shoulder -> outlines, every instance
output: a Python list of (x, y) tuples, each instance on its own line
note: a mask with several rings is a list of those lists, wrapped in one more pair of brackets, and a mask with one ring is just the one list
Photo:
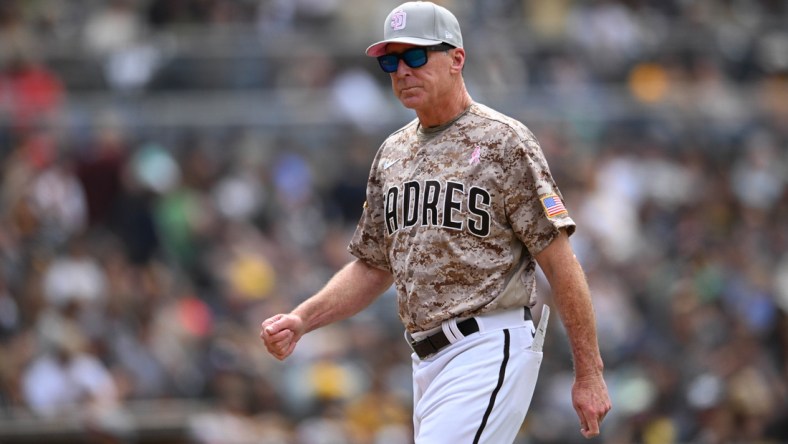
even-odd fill
[(387, 137), (383, 141), (379, 147), (373, 160), (371, 168), (374, 176), (383, 159), (397, 155), (410, 146), (409, 141), (415, 139), (419, 120), (415, 119), (392, 133)]
[(469, 111), (469, 116), (478, 127), (486, 131), (493, 130), (507, 134), (510, 137), (518, 139), (523, 142), (536, 142), (536, 138), (532, 132), (523, 122), (481, 103), (474, 102)]
[(418, 119), (413, 119), (405, 125), (390, 134), (383, 142), (382, 146), (386, 146), (395, 143), (400, 142), (401, 140), (409, 138), (415, 136), (418, 126)]
[(523, 122), (485, 105), (474, 102), (469, 112), (471, 131), (476, 133), (477, 137), (491, 137), (498, 141), (499, 149), (505, 150), (508, 156), (512, 150), (516, 152), (526, 152), (541, 151), (540, 146), (534, 134)]

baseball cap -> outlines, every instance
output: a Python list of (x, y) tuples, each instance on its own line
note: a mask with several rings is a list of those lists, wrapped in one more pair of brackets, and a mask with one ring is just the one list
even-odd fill
[(421, 46), (430, 46), (445, 43), (462, 48), (462, 38), (459, 24), (455, 16), (447, 9), (428, 1), (411, 1), (402, 4), (391, 11), (384, 22), (384, 39), (368, 47), (366, 51), (367, 56), (377, 57), (385, 54), (386, 45), (390, 43), (403, 43)]

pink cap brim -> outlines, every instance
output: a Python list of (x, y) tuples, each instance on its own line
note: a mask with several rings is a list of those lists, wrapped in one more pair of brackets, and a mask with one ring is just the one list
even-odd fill
[(412, 37), (400, 37), (390, 39), (375, 43), (367, 48), (366, 53), (367, 56), (376, 57), (384, 55), (386, 46), (390, 43), (397, 43), (410, 44), (420, 46), (428, 46), (437, 45), (443, 43), (442, 41)]

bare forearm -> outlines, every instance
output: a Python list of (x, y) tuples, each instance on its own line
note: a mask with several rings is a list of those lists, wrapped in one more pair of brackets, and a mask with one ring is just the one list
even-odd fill
[(382, 270), (371, 267), (360, 261), (356, 260), (348, 264), (334, 275), (324, 288), (294, 309), (292, 313), (299, 316), (303, 321), (308, 332), (329, 324), (348, 318), (361, 311), (369, 305), (392, 284), (393, 280), (390, 274)]
[(603, 364), (599, 349), (596, 328), (596, 322), (587, 281), (581, 267), (574, 254), (565, 232), (561, 232), (545, 249), (536, 255), (536, 259), (546, 276), (551, 286), (556, 307), (567, 332), (573, 355), (575, 378), (572, 389), (573, 404), (581, 424), (581, 433), (587, 438), (599, 435), (599, 424), (610, 409), (611, 405), (603, 375)]
[(560, 272), (565, 276), (555, 277), (551, 280), (554, 300), (563, 323), (566, 329), (572, 350), (576, 376), (580, 377), (600, 374), (603, 369), (603, 363), (599, 351), (595, 317), (588, 287), (582, 269), (573, 257)]
[(588, 375), (598, 375), (602, 373), (603, 365), (598, 344), (595, 317), (588, 286), (584, 273), (573, 252), (567, 236), (562, 232), (551, 244), (536, 256), (538, 262), (551, 286), (555, 303), (562, 321), (566, 329), (572, 350), (576, 376), (581, 377)]

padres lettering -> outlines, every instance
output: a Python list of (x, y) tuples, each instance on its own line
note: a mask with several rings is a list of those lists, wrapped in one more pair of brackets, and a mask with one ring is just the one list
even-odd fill
[(464, 184), (450, 181), (444, 184), (435, 180), (428, 180), (423, 182), (414, 181), (405, 182), (401, 187), (392, 187), (387, 190), (385, 198), (385, 219), (389, 236), (401, 228), (417, 225), (426, 226), (441, 226), (448, 229), (459, 230), (467, 229), (473, 235), (484, 237), (490, 234), (490, 219), (489, 207), (492, 199), (488, 191), (472, 185), (466, 192)]

